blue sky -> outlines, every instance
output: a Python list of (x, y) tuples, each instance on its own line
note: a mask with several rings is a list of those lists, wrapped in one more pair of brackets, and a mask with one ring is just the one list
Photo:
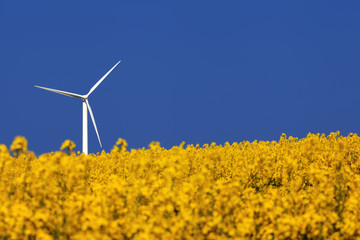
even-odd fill
[[(0, 53), (1, 89), (0, 142), (9, 146), (16, 135), (25, 136), (29, 142), (29, 149), (38, 154), (59, 149), (64, 139), (72, 139), (77, 145), (76, 150), (81, 150), (82, 101), (37, 89), (33, 85), (37, 85), (84, 94), (119, 60), (123, 60), (89, 98), (94, 113), (104, 150), (109, 151), (119, 137), (126, 139), (130, 148), (147, 147), (151, 141), (159, 141), (166, 149), (184, 142), (191, 144), (235, 142), (259, 140), (278, 140), (282, 133), (303, 138), (310, 132), (327, 134), (339, 130), (343, 136), (353, 132), (358, 133), (360, 128), (360, 116), (358, 94), (360, 86), (360, 2), (356, 1), (151, 1), (18, 1), (0, 1)], [(101, 151), (92, 125), (89, 120), (89, 152)]]

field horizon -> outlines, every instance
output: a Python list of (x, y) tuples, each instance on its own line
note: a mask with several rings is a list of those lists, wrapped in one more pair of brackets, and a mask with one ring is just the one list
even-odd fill
[(122, 139), (118, 140), (109, 154), (105, 152), (86, 155), (73, 152), (75, 144), (67, 139), (58, 151), (37, 156), (27, 149), (27, 140), (23, 137), (17, 137), (9, 149), (4, 145), (0, 145), (0, 199), (2, 203), (0, 210), (0, 238), (5, 239), (354, 239), (360, 237), (360, 136), (352, 133), (343, 138), (338, 131), (327, 135), (309, 133), (307, 137), (300, 139), (282, 135), (279, 141), (257, 141), (218, 145), (214, 143), (201, 146), (182, 143), (167, 150), (161, 147), (159, 142), (152, 142), (148, 148), (127, 150), (127, 142)]

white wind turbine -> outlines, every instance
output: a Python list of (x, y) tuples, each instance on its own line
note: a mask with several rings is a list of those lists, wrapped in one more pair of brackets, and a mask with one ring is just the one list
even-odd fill
[(35, 85), (35, 87), (54, 92), (60, 94), (68, 96), (82, 99), (83, 107), (83, 126), (82, 147), (83, 153), (88, 154), (88, 117), (87, 110), (89, 110), (90, 115), (97, 135), (99, 142), (100, 146), (102, 147), (101, 141), (98, 133), (94, 117), (88, 100), (89, 95), (95, 90), (98, 86), (110, 73), (121, 61), (119, 61), (94, 85), (86, 95), (82, 95), (63, 91), (44, 87), (38, 86)]

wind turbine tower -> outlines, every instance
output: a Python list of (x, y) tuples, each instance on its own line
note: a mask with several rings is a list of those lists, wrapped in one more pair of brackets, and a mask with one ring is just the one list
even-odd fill
[(35, 84), (35, 87), (39, 88), (53, 92), (67, 96), (77, 98), (81, 98), (82, 100), (83, 123), (82, 128), (83, 135), (82, 138), (82, 149), (83, 153), (88, 154), (88, 112), (86, 111), (89, 111), (92, 120), (97, 136), (100, 146), (102, 147), (101, 141), (99, 135), (92, 110), (89, 103), (88, 98), (90, 95), (101, 83), (110, 73), (121, 61), (119, 61), (94, 85), (86, 95), (82, 95), (74, 93), (58, 90), (45, 87), (37, 86)]

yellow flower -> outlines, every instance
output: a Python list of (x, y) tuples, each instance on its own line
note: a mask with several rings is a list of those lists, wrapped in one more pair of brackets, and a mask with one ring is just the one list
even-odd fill
[(65, 140), (62, 144), (60, 149), (62, 150), (66, 149), (67, 151), (72, 152), (72, 151), (76, 146), (76, 145), (73, 141), (69, 140)]
[(17, 136), (13, 141), (11, 146), (10, 147), (10, 151), (13, 152), (17, 152), (15, 153), (19, 154), (23, 152), (26, 152), (28, 147), (28, 143), (25, 137), (21, 136)]
[(8, 154), (9, 152), (7, 146), (4, 144), (0, 144), (0, 153)]
[(150, 143), (149, 146), (150, 149), (153, 150), (161, 148), (160, 146), (160, 142), (154, 141)]
[(118, 138), (118, 139), (111, 152), (123, 152), (127, 151), (127, 147), (128, 145), (127, 141), (121, 138)]

